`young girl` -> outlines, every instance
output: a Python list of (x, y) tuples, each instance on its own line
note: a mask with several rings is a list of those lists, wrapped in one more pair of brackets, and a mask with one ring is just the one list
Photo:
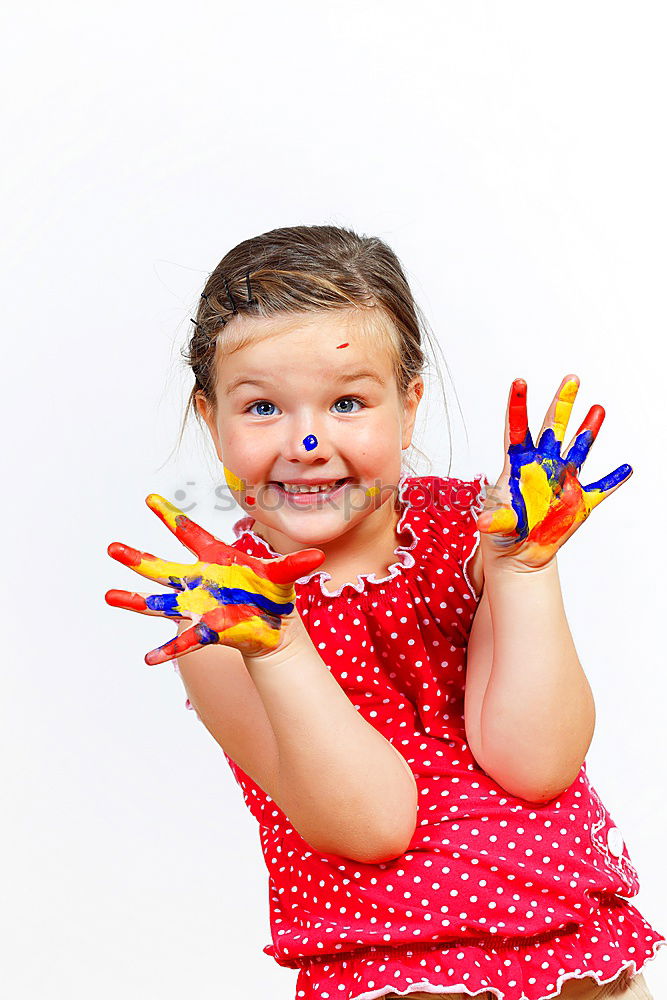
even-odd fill
[(640, 887), (622, 835), (587, 778), (585, 759), (594, 729), (594, 702), (565, 618), (555, 553), (595, 507), (633, 473), (627, 465), (596, 483), (580, 486), (578, 474), (605, 415), (594, 405), (566, 448), (564, 435), (578, 386), (576, 375), (562, 379), (534, 445), (526, 417), (526, 383), (517, 378), (510, 389), (505, 432), (505, 464), (498, 481), (408, 476), (402, 466), (425, 383), (419, 316), (399, 261), (384, 243), (334, 226), (278, 229), (242, 243), (228, 253), (208, 279), (199, 304), (188, 355), (196, 380), (190, 402), (208, 426), (229, 487), (243, 511), (231, 547), (216, 539), (163, 499), (152, 494), (146, 502), (196, 557), (195, 563), (170, 563), (114, 542), (109, 555), (172, 591), (158, 595), (110, 591), (106, 600), (113, 605), (176, 619), (179, 635), (145, 657), (148, 664), (178, 659), (189, 702), (222, 749), (256, 820), (269, 876), (272, 944), (263, 949), (281, 965), (299, 970), (295, 995), (306, 1000), (369, 1000), (376, 997), (492, 997), (501, 1000), (650, 996), (640, 970), (666, 941), (628, 901)]

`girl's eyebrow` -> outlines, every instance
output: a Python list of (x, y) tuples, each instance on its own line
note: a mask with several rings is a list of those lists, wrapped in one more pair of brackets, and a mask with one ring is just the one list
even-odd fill
[[(340, 372), (334, 379), (338, 384), (348, 381), (356, 381), (364, 379), (369, 379), (384, 387), (386, 382), (375, 372), (363, 370), (348, 372)], [(240, 387), (244, 385), (256, 386), (260, 388), (271, 387), (272, 383), (262, 379), (252, 379), (244, 376), (240, 376), (228, 384), (225, 390), (226, 394), (230, 394)]]

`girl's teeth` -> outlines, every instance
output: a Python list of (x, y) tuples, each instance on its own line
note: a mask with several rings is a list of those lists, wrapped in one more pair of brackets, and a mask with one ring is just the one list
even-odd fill
[(308, 493), (325, 492), (335, 487), (338, 481), (334, 481), (327, 484), (311, 486), (299, 485), (293, 485), (281, 483), (282, 488), (287, 492), (294, 493)]

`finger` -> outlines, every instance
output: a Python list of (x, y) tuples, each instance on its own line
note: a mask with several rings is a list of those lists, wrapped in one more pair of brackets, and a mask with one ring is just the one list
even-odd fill
[(278, 559), (267, 561), (265, 565), (265, 574), (270, 581), (277, 584), (289, 584), (306, 575), (319, 566), (326, 558), (325, 553), (316, 548), (309, 548), (292, 553)]
[(491, 533), (504, 535), (515, 534), (518, 521), (517, 513), (511, 508), (503, 507), (484, 511), (479, 517), (476, 524), (483, 533)]
[(222, 547), (229, 548), (191, 519), (178, 508), (157, 494), (150, 494), (145, 501), (149, 507), (162, 521), (182, 543), (201, 559), (217, 562), (221, 561), (210, 554), (211, 547)]
[(576, 433), (574, 438), (563, 457), (564, 461), (574, 465), (578, 471), (585, 461), (590, 449), (598, 434), (606, 415), (603, 407), (596, 403), (591, 408)]
[(505, 453), (509, 451), (510, 446), (532, 447), (533, 443), (528, 426), (527, 401), (527, 383), (522, 379), (515, 379), (511, 386), (507, 409), (506, 424)]
[(203, 619), (191, 628), (185, 630), (168, 642), (146, 654), (145, 661), (148, 665), (154, 665), (181, 656), (210, 644), (222, 644), (254, 650), (270, 649), (278, 644), (280, 633), (280, 620), (255, 609), (243, 607), (218, 609), (210, 615), (205, 615)]
[[(206, 597), (200, 597), (205, 603), (210, 595), (219, 603), (246, 603), (273, 609), (283, 607), (284, 603), (294, 597), (293, 582), (302, 570), (299, 559), (293, 566), (293, 560), (288, 561), (288, 570), (271, 568), (274, 563), (282, 564), (287, 557), (271, 559), (250, 556), (236, 549), (231, 549), (235, 561), (224, 565), (213, 563), (197, 563), (196, 567), (199, 575), (198, 580), (192, 573), (192, 581), (184, 576), (184, 581), (189, 587), (192, 582), (199, 582)], [(315, 563), (319, 564), (325, 556), (316, 549), (319, 554), (317, 560), (311, 560), (305, 565), (308, 569)], [(202, 613), (211, 609), (207, 605), (195, 608)], [(287, 583), (281, 582), (284, 576), (290, 577)], [(271, 613), (285, 614), (281, 609)], [(272, 575), (277, 577), (277, 582), (272, 579)]]
[(611, 473), (594, 483), (582, 487), (584, 501), (589, 512), (591, 510), (617, 489), (632, 476), (633, 472), (632, 467), (627, 464), (623, 464)]
[(155, 665), (185, 654), (206, 645), (219, 642), (220, 638), (218, 634), (203, 623), (199, 622), (181, 633), (171, 640), (146, 654), (144, 659), (147, 665)]
[(111, 557), (141, 575), (165, 586), (169, 586), (178, 590), (184, 590), (182, 578), (187, 575), (192, 575), (192, 566), (175, 563), (162, 560), (147, 552), (143, 552), (121, 543), (114, 542), (109, 545), (107, 551)]
[(579, 378), (575, 375), (567, 375), (563, 379), (547, 413), (537, 440), (537, 448), (547, 454), (560, 455), (560, 449), (579, 387)]
[(178, 594), (153, 595), (122, 590), (109, 590), (105, 595), (105, 602), (111, 606), (133, 611), (152, 616), (167, 616), (176, 620), (189, 620), (180, 611), (177, 606)]

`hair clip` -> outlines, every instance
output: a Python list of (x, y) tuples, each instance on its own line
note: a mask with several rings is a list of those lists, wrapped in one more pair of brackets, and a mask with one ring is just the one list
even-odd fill
[(257, 304), (257, 300), (253, 296), (251, 287), (250, 278), (250, 270), (248, 270), (246, 274), (247, 298), (247, 305)]
[(208, 296), (204, 293), (202, 292), (200, 297), (206, 301), (208, 305)]
[(229, 284), (225, 276), (224, 282), (228, 298), (231, 305), (231, 310), (235, 315), (238, 311), (238, 308), (229, 288)]

